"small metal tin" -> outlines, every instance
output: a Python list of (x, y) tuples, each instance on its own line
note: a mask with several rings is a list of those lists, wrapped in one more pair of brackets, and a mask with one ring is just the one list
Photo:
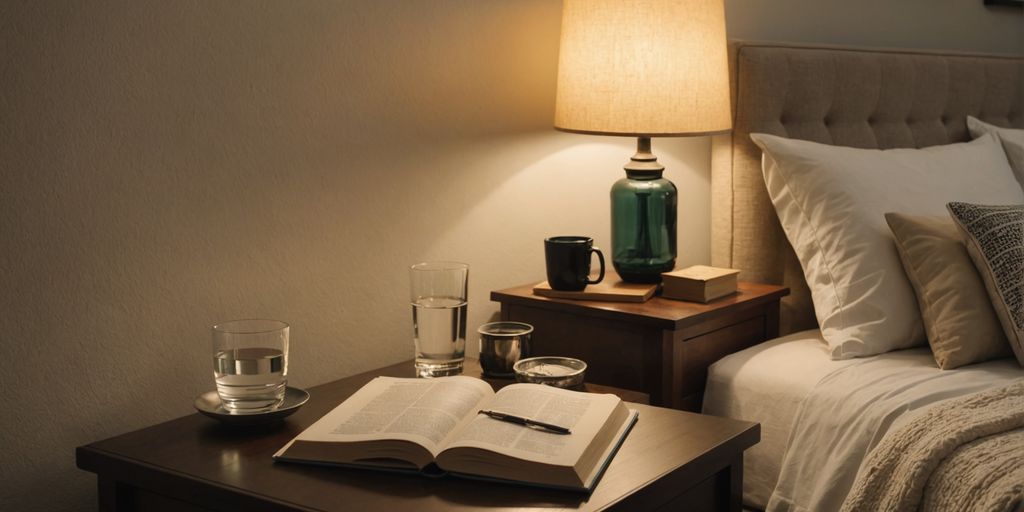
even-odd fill
[(511, 378), (514, 374), (514, 364), (520, 360), (530, 356), (530, 343), (533, 327), (529, 324), (518, 322), (503, 321), (485, 324), (477, 330), (480, 335), (479, 358), (484, 376)]
[(544, 384), (567, 389), (577, 389), (583, 386), (585, 373), (587, 365), (584, 361), (574, 358), (554, 356), (543, 356), (520, 360), (514, 366), (517, 382)]

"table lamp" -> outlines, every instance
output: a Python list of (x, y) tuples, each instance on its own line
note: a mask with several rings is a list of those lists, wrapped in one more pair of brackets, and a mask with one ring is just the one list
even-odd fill
[(637, 152), (625, 166), (626, 176), (614, 184), (611, 191), (612, 258), (614, 267), (624, 282), (659, 283), (661, 273), (673, 270), (677, 253), (677, 187), (662, 176), (664, 168), (650, 150), (652, 136), (696, 136), (728, 132), (731, 127), (726, 36), (723, 0), (564, 0), (554, 128), (566, 132), (637, 137)]

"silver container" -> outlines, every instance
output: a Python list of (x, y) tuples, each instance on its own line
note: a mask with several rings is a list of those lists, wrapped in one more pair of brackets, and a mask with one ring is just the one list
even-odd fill
[(516, 380), (520, 382), (544, 384), (567, 389), (582, 389), (587, 365), (584, 361), (575, 358), (552, 356), (544, 356), (524, 359), (514, 365)]
[(485, 376), (494, 377), (512, 377), (514, 373), (514, 364), (530, 355), (530, 341), (533, 329), (530, 324), (506, 321), (489, 323), (482, 326), (478, 329), (480, 340), (479, 360)]

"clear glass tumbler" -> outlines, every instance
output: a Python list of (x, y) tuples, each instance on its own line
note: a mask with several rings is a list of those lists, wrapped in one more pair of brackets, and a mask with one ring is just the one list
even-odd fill
[(465, 350), (468, 279), (468, 264), (454, 262), (424, 262), (410, 267), (411, 299), (413, 318), (416, 374), (420, 377), (435, 377), (462, 374)]
[(272, 410), (283, 401), (287, 385), (287, 371), (289, 336), (289, 324), (274, 320), (250, 319), (225, 322), (212, 327), (214, 373), (218, 394), (225, 408), (232, 410), (251, 413)]

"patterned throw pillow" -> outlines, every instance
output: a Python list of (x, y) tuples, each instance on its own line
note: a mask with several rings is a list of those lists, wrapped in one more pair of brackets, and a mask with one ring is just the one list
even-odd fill
[(989, 206), (954, 202), (946, 205), (962, 234), (970, 256), (981, 275), (994, 308), (1019, 363), (1024, 367), (1024, 205), (1006, 206)]

